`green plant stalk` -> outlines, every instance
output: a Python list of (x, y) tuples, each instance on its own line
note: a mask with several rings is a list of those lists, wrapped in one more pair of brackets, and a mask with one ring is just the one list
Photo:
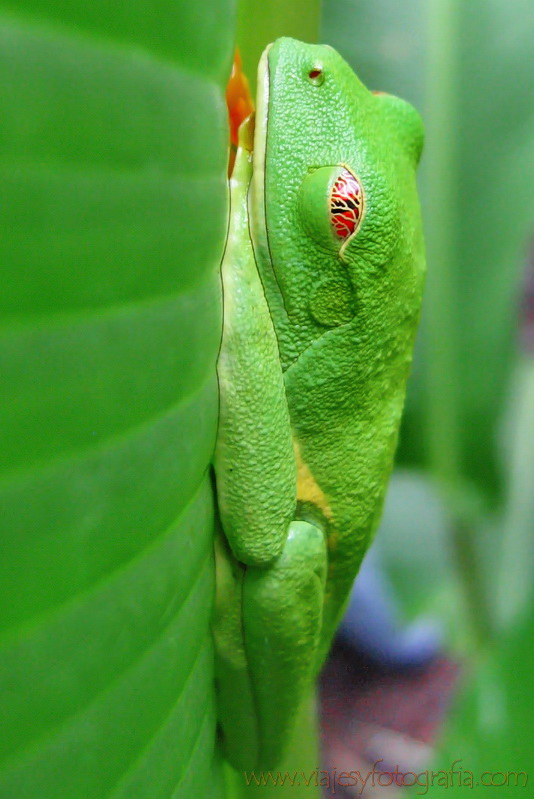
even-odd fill
[(455, 486), (459, 479), (459, 439), (457, 405), (455, 346), (455, 329), (451, 309), (455, 307), (455, 291), (452, 264), (455, 260), (454, 218), (456, 159), (454, 130), (456, 114), (456, 61), (454, 49), (457, 0), (434, 0), (429, 5), (429, 54), (427, 90), (425, 162), (426, 214), (425, 225), (429, 266), (425, 303), (430, 356), (427, 360), (427, 436), (431, 466), (436, 477), (446, 485)]
[(467, 519), (462, 518), (458, 513), (453, 519), (452, 530), (452, 545), (457, 574), (467, 613), (474, 653), (479, 654), (486, 650), (493, 636), (493, 630), (494, 626), (483, 575), (480, 567), (476, 545), (477, 528)]
[(532, 567), (533, 561), (531, 540), (534, 527), (534, 497), (532, 489), (534, 469), (534, 361), (530, 353), (518, 358), (508, 420), (509, 450), (507, 464), (507, 495), (502, 522), (503, 535), (501, 555), (497, 577), (497, 615), (500, 629), (510, 625), (528, 608), (532, 592)]
[(458, 66), (457, 47), (460, 25), (460, 0), (433, 0), (428, 7), (428, 51), (426, 121), (427, 137), (425, 160), (426, 217), (425, 222), (429, 267), (425, 320), (429, 355), (427, 359), (426, 430), (430, 468), (445, 495), (453, 521), (452, 544), (458, 566), (458, 573), (476, 646), (481, 647), (488, 638), (490, 613), (475, 543), (476, 530), (472, 515), (467, 508), (462, 476), (458, 400), (459, 371), (457, 367), (457, 327), (454, 312), (457, 302), (452, 264), (457, 260), (457, 243), (454, 219), (457, 196), (457, 171), (456, 132), (458, 84)]

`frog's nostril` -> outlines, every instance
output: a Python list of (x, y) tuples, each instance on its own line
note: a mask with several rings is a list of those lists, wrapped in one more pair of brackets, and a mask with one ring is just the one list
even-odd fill
[(324, 73), (321, 65), (314, 65), (307, 73), (308, 80), (314, 85), (319, 86), (324, 82)]

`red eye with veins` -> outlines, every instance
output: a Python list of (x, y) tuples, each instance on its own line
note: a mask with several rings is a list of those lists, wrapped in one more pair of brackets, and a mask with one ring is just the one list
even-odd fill
[(344, 241), (355, 232), (360, 223), (363, 209), (363, 192), (360, 184), (353, 174), (344, 168), (332, 187), (330, 198), (330, 210), (332, 226), (335, 234), (340, 240)]

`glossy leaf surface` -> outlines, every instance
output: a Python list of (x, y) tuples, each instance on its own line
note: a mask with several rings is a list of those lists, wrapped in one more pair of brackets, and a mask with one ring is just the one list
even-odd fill
[(231, 65), (234, 22), (232, 4), (221, 0), (197, 8), (185, 3), (25, 1), (5, 4), (0, 26), (1, 101), (0, 138), (1, 201), (3, 215), (0, 356), (3, 381), (0, 480), (1, 600), (0, 679), (2, 723), (0, 785), (1, 799), (175, 798), (222, 794), (214, 746), (215, 724), (210, 618), (213, 598), (213, 509), (209, 470), (217, 423), (216, 358), (220, 339), (221, 307), (219, 266), (227, 225), (226, 165), (228, 132), (223, 88)]

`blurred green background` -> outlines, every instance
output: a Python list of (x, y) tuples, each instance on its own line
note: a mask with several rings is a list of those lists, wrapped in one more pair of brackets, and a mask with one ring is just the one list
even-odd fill
[(1, 314), (0, 579), (0, 799), (186, 799), (227, 795), (216, 739), (210, 622), (213, 593), (212, 541), (214, 512), (209, 467), (217, 423), (216, 359), (222, 318), (218, 269), (227, 227), (227, 124), (224, 92), (237, 40), (251, 81), (261, 49), (279, 34), (330, 43), (340, 51), (368, 86), (412, 100), (424, 116), (427, 138), (420, 178), (430, 268), (425, 304), (390, 503), (381, 536), (383, 558), (407, 617), (431, 610), (448, 626), (448, 647), (465, 663), (465, 680), (441, 746), (443, 764), (462, 756), (474, 770), (532, 770), (534, 645), (531, 585), (534, 520), (534, 312), (531, 241), (534, 224), (534, 10), (527, 0), (461, 3), (457, 0), (324, 0), (323, 5), (297, 0), (208, 0), (200, 6), (180, 0), (137, 0), (128, 4), (99, 0), (13, 0), (2, 4), (0, 24)]

